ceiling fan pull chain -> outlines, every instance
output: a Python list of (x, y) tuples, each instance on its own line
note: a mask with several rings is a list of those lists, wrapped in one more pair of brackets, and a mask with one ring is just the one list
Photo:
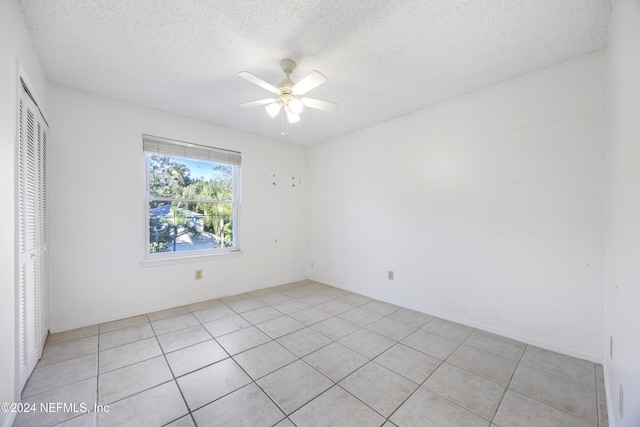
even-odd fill
[(281, 114), (281, 135), (287, 137), (289, 136), (288, 131), (288, 120), (285, 119), (286, 114), (282, 113), (284, 114)]

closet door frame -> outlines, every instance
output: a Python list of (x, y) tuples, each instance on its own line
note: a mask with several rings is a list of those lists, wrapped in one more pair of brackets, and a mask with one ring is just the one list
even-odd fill
[[(16, 252), (15, 283), (16, 325), (16, 367), (17, 383), (20, 393), (41, 356), (48, 333), (48, 241), (47, 160), (48, 124), (32, 85), (18, 63), (18, 74), (16, 131), (16, 195), (15, 240)], [(32, 129), (27, 128), (29, 114), (31, 118)]]

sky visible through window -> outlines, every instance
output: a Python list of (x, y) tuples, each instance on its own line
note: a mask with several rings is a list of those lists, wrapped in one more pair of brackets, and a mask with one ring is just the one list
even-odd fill
[(176, 162), (181, 163), (187, 166), (190, 171), (190, 178), (194, 180), (201, 178), (205, 181), (209, 181), (223, 176), (227, 176), (231, 173), (219, 170), (214, 170), (212, 163), (198, 161), (180, 158), (173, 158)]

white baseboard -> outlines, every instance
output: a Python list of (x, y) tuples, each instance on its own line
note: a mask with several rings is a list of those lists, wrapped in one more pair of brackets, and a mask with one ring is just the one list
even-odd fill
[(50, 327), (49, 332), (52, 334), (104, 323), (110, 322), (163, 310), (192, 304), (212, 299), (218, 299), (239, 294), (251, 292), (290, 283), (294, 283), (298, 281), (306, 280), (306, 277), (292, 282), (273, 284), (256, 287), (248, 287), (244, 289), (240, 289), (231, 293), (227, 292), (213, 295), (208, 297), (192, 299), (160, 305), (146, 307), (130, 312), (83, 322)]
[(604, 356), (600, 356), (582, 353), (547, 342), (523, 335), (518, 334), (496, 328), (467, 319), (454, 316), (432, 310), (425, 310), (424, 307), (419, 307), (403, 301), (391, 298), (387, 298), (368, 292), (334, 284), (320, 281), (317, 282), (323, 283), (352, 292), (361, 294), (375, 299), (404, 307), (447, 320), (458, 323), (515, 340), (569, 356), (599, 364), (603, 364)]

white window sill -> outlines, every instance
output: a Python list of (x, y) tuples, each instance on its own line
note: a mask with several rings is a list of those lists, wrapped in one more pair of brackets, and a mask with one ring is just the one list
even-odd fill
[(198, 262), (209, 261), (232, 258), (241, 257), (244, 253), (240, 250), (234, 250), (234, 251), (215, 253), (213, 254), (169, 257), (154, 259), (148, 259), (141, 261), (140, 265), (143, 267), (151, 267), (192, 262)]

